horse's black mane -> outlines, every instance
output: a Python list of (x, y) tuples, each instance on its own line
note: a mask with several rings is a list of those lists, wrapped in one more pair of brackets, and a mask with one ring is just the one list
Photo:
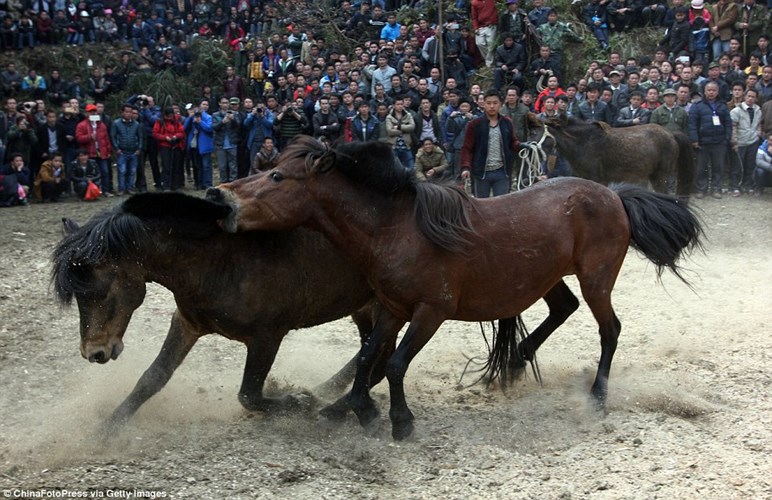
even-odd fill
[(66, 234), (54, 249), (53, 256), (52, 282), (57, 299), (63, 305), (70, 305), (74, 294), (86, 292), (89, 286), (87, 271), (90, 267), (98, 265), (107, 257), (118, 259), (132, 255), (144, 244), (152, 243), (148, 230), (150, 224), (165, 223), (176, 233), (197, 237), (205, 237), (220, 230), (216, 221), (227, 216), (231, 208), (205, 200), (177, 193), (146, 193), (133, 196), (114, 208), (96, 215), (82, 227)]
[(413, 172), (406, 169), (397, 161), (390, 145), (382, 141), (360, 142), (352, 142), (341, 145), (332, 150), (309, 136), (299, 136), (278, 158), (277, 164), (304, 159), (308, 165), (328, 154), (334, 155), (334, 167), (354, 183), (382, 196), (393, 197), (403, 193), (415, 196), (415, 217), (423, 234), (433, 243), (444, 249), (454, 252), (462, 251), (470, 244), (469, 238), (474, 232), (468, 212), (470, 207), (469, 198), (465, 192), (450, 184), (418, 181)]

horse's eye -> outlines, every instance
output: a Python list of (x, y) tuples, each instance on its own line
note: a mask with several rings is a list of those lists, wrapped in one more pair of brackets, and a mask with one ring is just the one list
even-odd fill
[(275, 182), (279, 182), (283, 180), (284, 178), (283, 174), (277, 171), (275, 171), (271, 173), (271, 179)]

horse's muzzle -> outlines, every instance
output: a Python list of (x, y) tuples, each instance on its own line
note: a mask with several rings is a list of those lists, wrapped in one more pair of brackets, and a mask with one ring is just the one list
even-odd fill
[(92, 363), (104, 364), (111, 360), (116, 360), (122, 352), (124, 348), (123, 342), (119, 341), (112, 345), (112, 347), (108, 346), (89, 347), (84, 346), (82, 349), (82, 356)]
[(231, 211), (226, 218), (220, 220), (220, 225), (227, 233), (236, 233), (238, 229), (237, 223), (238, 209), (238, 205), (232, 193), (215, 187), (211, 187), (206, 190), (206, 199), (212, 202), (226, 205), (230, 207)]

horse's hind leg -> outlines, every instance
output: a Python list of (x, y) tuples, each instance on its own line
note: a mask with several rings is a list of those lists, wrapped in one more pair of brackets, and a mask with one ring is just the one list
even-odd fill
[(611, 305), (610, 294), (617, 273), (612, 273), (610, 281), (607, 273), (598, 280), (583, 280), (580, 276), (580, 281), (583, 295), (599, 326), (599, 331), (601, 342), (601, 355), (595, 380), (592, 387), (591, 392), (597, 403), (602, 407), (605, 403), (608, 392), (608, 380), (612, 361), (617, 345), (618, 338), (621, 331), (621, 325)]
[(576, 311), (579, 306), (579, 302), (577, 298), (571, 291), (562, 279), (544, 295), (543, 299), (548, 306), (549, 312), (547, 318), (530, 334), (522, 341), (518, 347), (521, 359), (529, 361), (533, 360), (536, 351), (557, 328), (564, 323), (571, 314)]
[[(313, 393), (322, 397), (330, 397), (339, 395), (352, 381), (355, 377), (359, 355), (359, 350), (335, 375), (312, 390)], [(371, 335), (374, 326), (376, 310), (380, 305), (374, 301), (350, 316), (358, 328), (361, 344)]]
[(139, 379), (133, 390), (129, 395), (113, 413), (105, 424), (105, 431), (109, 433), (115, 430), (124, 423), (150, 398), (162, 389), (170, 379), (176, 369), (184, 360), (186, 356), (201, 335), (200, 332), (196, 332), (180, 315), (178, 310), (173, 316), (169, 331), (160, 352), (150, 366)]

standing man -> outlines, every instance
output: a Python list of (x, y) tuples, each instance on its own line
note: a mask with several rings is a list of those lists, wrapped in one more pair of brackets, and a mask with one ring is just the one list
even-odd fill
[(111, 159), (112, 148), (108, 128), (100, 119), (96, 105), (92, 104), (88, 104), (85, 109), (87, 114), (86, 118), (79, 122), (76, 128), (76, 139), (81, 148), (88, 152), (89, 159), (94, 161), (99, 169), (101, 182), (100, 187), (103, 196), (108, 197), (113, 196), (112, 190)]
[(494, 44), (496, 39), (496, 35), (498, 20), (498, 14), (494, 0), (472, 0), (471, 5), (471, 16), (475, 33), (475, 42), (483, 57), (487, 67), (492, 67), (494, 60)]
[(144, 140), (144, 133), (142, 127), (134, 118), (134, 107), (126, 102), (122, 107), (121, 119), (113, 122), (111, 130), (111, 139), (117, 153), (118, 185), (118, 196), (127, 193), (133, 194), (136, 181), (137, 170)]
[(206, 189), (212, 186), (212, 167), (211, 154), (214, 148), (214, 136), (212, 126), (212, 117), (208, 113), (209, 103), (208, 99), (202, 99), (197, 108), (189, 110), (189, 115), (184, 122), (183, 127), (187, 134), (187, 146), (192, 162), (194, 174), (194, 183), (197, 190)]
[(764, 33), (764, 29), (767, 17), (767, 6), (756, 4), (755, 0), (744, 0), (736, 19), (734, 27), (742, 42), (742, 50), (747, 61), (757, 45), (759, 37)]
[(238, 113), (229, 108), (229, 104), (234, 103), (237, 107), (240, 102), (238, 98), (234, 97), (229, 101), (224, 95), (219, 102), (220, 110), (213, 114), (212, 127), (215, 133), (215, 149), (220, 175), (220, 183), (235, 181), (237, 177), (237, 149), (240, 137), (240, 118)]
[(732, 122), (733, 137), (731, 154), (735, 157), (730, 163), (730, 172), (729, 187), (732, 192), (732, 196), (737, 197), (741, 195), (741, 190), (747, 193), (752, 192), (754, 186), (752, 177), (756, 167), (756, 152), (758, 148), (761, 118), (761, 108), (756, 104), (757, 94), (756, 89), (747, 89), (745, 94), (743, 103), (731, 110), (730, 115)]
[(676, 90), (669, 88), (664, 91), (663, 96), (664, 104), (653, 111), (650, 118), (650, 123), (661, 125), (672, 132), (681, 132), (688, 135), (689, 116), (684, 108), (676, 103), (677, 95)]
[(699, 102), (693, 104), (689, 112), (689, 138), (697, 152), (696, 198), (703, 199), (710, 186), (713, 198), (722, 199), (723, 173), (727, 151), (727, 147), (732, 137), (732, 123), (727, 105), (719, 97), (719, 85), (711, 81), (704, 86), (704, 98)]
[(474, 197), (481, 198), (503, 195), (509, 192), (511, 184), (511, 171), (516, 153), (520, 148), (520, 143), (515, 135), (514, 127), (510, 119), (500, 114), (501, 102), (499, 95), (493, 88), (484, 93), (484, 115), (473, 120), (468, 124), (461, 152), (461, 176), (464, 180), (472, 178)]
[(579, 104), (574, 115), (579, 119), (588, 122), (592, 122), (601, 121), (611, 125), (613, 119), (608, 104), (599, 99), (600, 91), (600, 86), (594, 82), (587, 85), (587, 94), (586, 99)]
[(538, 32), (541, 37), (542, 45), (548, 46), (550, 50), (552, 59), (558, 68), (562, 68), (562, 59), (563, 39), (568, 38), (576, 42), (582, 42), (582, 39), (568, 24), (557, 21), (558, 17), (557, 11), (554, 8), (549, 10), (547, 17), (547, 23), (543, 24), (538, 27)]

